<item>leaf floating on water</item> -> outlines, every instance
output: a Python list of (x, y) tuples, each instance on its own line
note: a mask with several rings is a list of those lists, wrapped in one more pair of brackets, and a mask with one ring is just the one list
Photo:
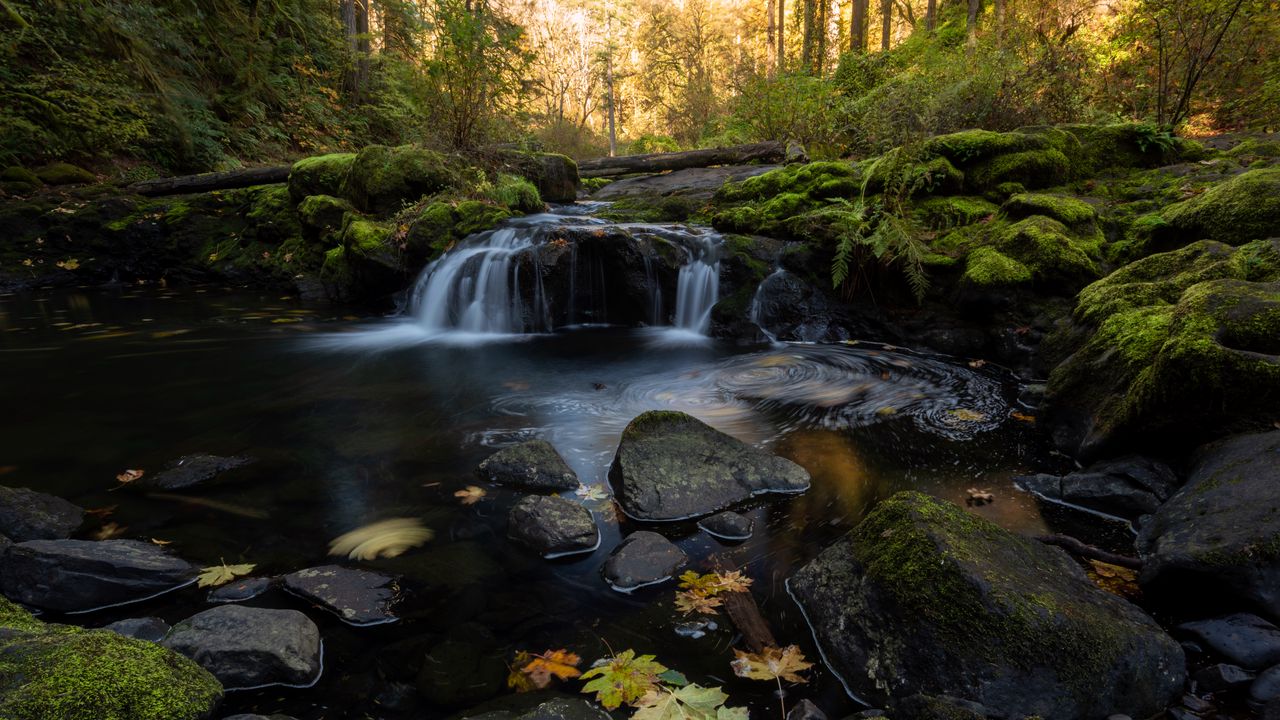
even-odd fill
[(974, 410), (962, 408), (957, 408), (948, 411), (948, 415), (958, 421), (967, 422), (984, 422), (988, 419), (987, 415)]
[(785, 648), (766, 647), (759, 653), (751, 653), (735, 650), (736, 659), (730, 662), (735, 675), (743, 678), (768, 681), (783, 680), (794, 683), (807, 683), (806, 679), (798, 675), (814, 666), (808, 662), (798, 646), (792, 645)]
[(487, 494), (485, 490), (477, 486), (467, 486), (466, 488), (455, 492), (454, 496), (461, 499), (461, 504), (465, 506), (473, 505), (483, 499)]
[(94, 540), (106, 540), (116, 538), (122, 535), (128, 528), (114, 522), (104, 523), (102, 527), (93, 533)]
[[(599, 661), (580, 677), (587, 681), (581, 691), (585, 693), (596, 693), (596, 698), (607, 710), (615, 710), (623, 704), (633, 704), (657, 688), (660, 681), (664, 681), (667, 673), (673, 672), (655, 660), (655, 655), (636, 656), (634, 650), (628, 649), (611, 658)], [(686, 681), (673, 684), (684, 685)]]
[(716, 614), (718, 607), (722, 606), (722, 600), (716, 597), (703, 595), (687, 591), (676, 592), (675, 605), (676, 609), (686, 615), (695, 613), (709, 615)]
[(420, 521), (414, 518), (394, 518), (373, 523), (344, 534), (331, 542), (330, 555), (344, 555), (354, 560), (370, 560), (380, 557), (396, 557), (433, 539), (434, 535), (433, 531), (423, 526)]
[(723, 705), (729, 698), (719, 687), (708, 688), (695, 684), (690, 684), (683, 687), (672, 689), (661, 687), (652, 691), (636, 703), (638, 709), (632, 716), (632, 720), (747, 720), (749, 716), (746, 708), (728, 708)]
[(161, 547), (166, 546), (172, 544), (173, 541), (168, 540), (164, 540), (156, 538), (151, 538), (150, 541), (151, 543)]
[(970, 506), (983, 506), (994, 502), (995, 498), (994, 494), (987, 489), (967, 488), (967, 493), (966, 504)]
[(121, 473), (116, 475), (116, 480), (122, 485), (128, 484), (136, 481), (145, 475), (145, 471), (141, 469), (127, 469)]
[(237, 577), (249, 574), (257, 566), (253, 564), (226, 565), (224, 561), (221, 565), (204, 568), (199, 574), (197, 580), (198, 587), (216, 587), (229, 583)]
[(1010, 417), (1016, 420), (1032, 424), (1036, 423), (1036, 417), (1033, 415), (1020, 412), (1015, 410), (1010, 412)]
[(676, 609), (685, 614), (697, 613), (704, 614), (715, 614), (718, 607), (722, 606), (722, 599), (716, 596), (728, 592), (746, 592), (753, 581), (738, 571), (716, 573), (700, 574), (694, 571), (687, 571), (680, 576), (679, 590), (676, 594), (675, 603)]
[(554, 677), (563, 680), (575, 678), (583, 674), (576, 668), (581, 661), (581, 657), (565, 649), (549, 650), (541, 654), (522, 651), (516, 654), (508, 681), (508, 686), (520, 692), (527, 692), (537, 689), (544, 689), (550, 686)]
[(580, 484), (575, 493), (577, 496), (590, 501), (600, 501), (608, 499), (610, 495), (601, 485), (591, 484), (593, 485)]
[(985, 366), (986, 361), (981, 359), (976, 359), (968, 362), (968, 366), (973, 369), (979, 369)]

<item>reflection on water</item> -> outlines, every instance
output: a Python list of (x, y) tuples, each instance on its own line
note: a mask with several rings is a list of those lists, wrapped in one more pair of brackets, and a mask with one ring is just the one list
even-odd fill
[[(232, 695), (224, 711), (286, 712), (303, 720), (363, 712), (389, 678), (412, 682), (426, 650), (452, 637), (489, 638), (503, 652), (566, 646), (591, 660), (613, 647), (652, 652), (696, 681), (718, 684), (764, 717), (778, 708), (767, 687), (727, 677), (733, 634), (727, 623), (699, 638), (677, 635), (669, 586), (643, 589), (626, 597), (608, 590), (598, 570), (621, 536), (643, 525), (617, 516), (610, 501), (565, 494), (590, 509), (602, 526), (602, 546), (592, 555), (547, 563), (506, 541), (505, 514), (520, 495), (494, 486), (474, 505), (462, 505), (453, 493), (475, 483), (474, 466), (494, 449), (534, 437), (547, 437), (588, 484), (603, 484), (618, 437), (630, 418), (648, 409), (681, 409), (747, 442), (763, 445), (803, 465), (814, 478), (806, 494), (751, 502), (739, 509), (755, 521), (756, 534), (744, 543), (722, 544), (687, 522), (662, 527), (701, 570), (716, 562), (746, 569), (756, 581), (757, 597), (780, 638), (807, 646), (809, 641), (780, 585), (788, 575), (855, 524), (875, 501), (901, 488), (916, 488), (963, 504), (969, 487), (991, 491), (997, 500), (974, 511), (1018, 532), (1043, 532), (1045, 524), (1031, 499), (1014, 491), (1009, 479), (1037, 455), (1024, 423), (1008, 419), (1016, 387), (999, 371), (875, 345), (787, 345), (749, 352), (715, 343), (655, 347), (651, 332), (590, 328), (469, 347), (414, 343), (375, 352), (319, 349), (311, 338), (341, 332), (361, 321), (325, 307), (264, 295), (130, 290), (114, 294), (81, 292), (0, 298), (0, 391), (9, 403), (0, 440), (3, 483), (50, 491), (91, 509), (116, 506), (107, 517), (91, 519), (85, 535), (107, 521), (127, 527), (126, 537), (164, 539), (175, 552), (197, 563), (252, 562), (271, 575), (329, 562), (330, 540), (374, 522), (409, 517), (435, 533), (432, 543), (359, 564), (401, 575), (406, 600), (395, 628), (353, 628), (310, 612), (325, 634), (327, 674), (312, 691), (272, 690)], [(182, 492), (189, 502), (130, 488), (110, 492), (122, 468), (159, 469), (177, 456), (197, 452), (252, 456), (258, 461), (205, 486)], [(79, 619), (94, 625), (148, 613), (175, 622), (204, 607), (203, 592), (190, 588), (153, 601)], [(807, 692), (835, 713), (843, 708), (839, 686), (819, 668)], [(298, 608), (295, 599), (268, 593), (254, 604)], [(451, 708), (428, 706), (425, 716), (445, 716)]]

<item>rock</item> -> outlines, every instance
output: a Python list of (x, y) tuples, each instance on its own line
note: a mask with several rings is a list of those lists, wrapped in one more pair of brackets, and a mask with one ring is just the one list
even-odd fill
[(1159, 212), (1164, 224), (1156, 232), (1156, 240), (1163, 244), (1182, 243), (1203, 238), (1210, 238), (1236, 245), (1252, 240), (1274, 237), (1280, 224), (1280, 169), (1275, 167), (1248, 171), (1222, 183), (1210, 187), (1207, 191), (1188, 200), (1167, 207)]
[(564, 498), (547, 496), (527, 496), (515, 504), (508, 515), (508, 536), (512, 539), (525, 544), (547, 558), (593, 551), (601, 540), (593, 515), (585, 507)]
[(389, 611), (396, 599), (395, 578), (373, 572), (330, 565), (296, 571), (284, 576), (282, 580), (284, 589), (318, 604), (351, 625), (368, 625), (392, 622), (398, 619)]
[(1121, 598), (1098, 589), (1064, 552), (1012, 534), (949, 503), (914, 492), (901, 492), (880, 503), (850, 534), (827, 549), (790, 579), (788, 588), (803, 610), (828, 662), (853, 692), (864, 698), (899, 698), (921, 693), (979, 703), (1010, 717), (1040, 716), (1046, 720), (1101, 717), (1120, 712), (1143, 718), (1157, 713), (1180, 692), (1185, 672), (1182, 650), (1153, 620)]
[(1186, 485), (1164, 504), (1143, 527), (1136, 544), (1145, 563), (1139, 579), (1144, 591), (1157, 598), (1175, 599), (1183, 605), (1217, 608), (1226, 602), (1244, 603), (1274, 619), (1280, 620), (1280, 430), (1235, 436), (1198, 449)]
[(251, 458), (239, 456), (226, 457), (200, 453), (184, 456), (170, 463), (167, 468), (150, 477), (144, 477), (141, 482), (144, 486), (170, 490), (189, 487), (212, 479), (223, 472), (243, 466), (252, 462)]
[(607, 720), (611, 717), (602, 709), (596, 705), (585, 700), (574, 698), (555, 698), (539, 705), (531, 711), (517, 716), (516, 720)]
[(1159, 507), (1177, 488), (1177, 477), (1165, 464), (1139, 456), (1128, 456), (1094, 464), (1084, 471), (1074, 472), (1062, 477), (1043, 474), (1015, 478), (1015, 482), (1022, 488), (1048, 500), (1065, 503), (1132, 520), (1155, 512)]
[(827, 720), (827, 715), (815, 704), (810, 700), (806, 698), (801, 700), (792, 707), (788, 712), (786, 716), (786, 720)]
[(795, 463), (747, 445), (683, 413), (666, 411), (649, 411), (632, 420), (624, 431), (610, 473), (617, 499), (626, 514), (639, 520), (666, 521), (697, 517), (717, 511), (763, 493), (797, 493), (809, 489), (809, 474)]
[(892, 703), (892, 720), (985, 720), (990, 717), (1003, 715), (998, 712), (994, 712), (981, 704), (950, 696), (938, 696), (922, 694), (915, 694)]
[(342, 192), (347, 175), (356, 157), (355, 153), (336, 153), (325, 155), (309, 157), (298, 161), (292, 166), (288, 182), (289, 196), (294, 203), (302, 203), (308, 196), (339, 196)]
[(0, 592), (24, 604), (61, 612), (73, 612), (142, 600), (186, 584), (197, 575), (197, 568), (154, 545), (133, 540), (118, 539), (101, 541), (65, 540), (35, 540), (12, 545), (0, 560)]
[(250, 714), (236, 714), (238, 715), (228, 716), (222, 720), (296, 720), (291, 716), (276, 714), (268, 715)]
[(62, 185), (92, 183), (98, 179), (90, 172), (75, 165), (63, 162), (51, 164), (36, 170), (35, 175), (44, 183), (48, 185)]
[(1192, 676), (1198, 688), (1203, 691), (1214, 693), (1230, 690), (1249, 684), (1254, 679), (1254, 674), (1234, 665), (1223, 663), (1217, 663), (1196, 671)]
[(251, 599), (267, 591), (272, 586), (273, 582), (270, 578), (242, 578), (214, 589), (207, 595), (207, 600), (212, 603), (240, 602)]
[(1249, 698), (1257, 703), (1267, 704), (1280, 699), (1280, 665), (1275, 665), (1259, 674), (1249, 688)]
[(170, 630), (170, 626), (163, 619), (156, 617), (142, 617), (125, 619), (108, 624), (102, 628), (125, 636), (152, 642), (160, 642)]
[(360, 150), (352, 161), (343, 186), (343, 195), (361, 210), (384, 215), (395, 213), (406, 203), (412, 203), (425, 195), (435, 194), (461, 184), (457, 159), (431, 150), (411, 145), (392, 147), (371, 144)]
[(158, 645), (104, 630), (86, 630), (75, 626), (47, 625), (0, 597), (0, 716), (9, 720), (102, 720), (109, 718), (136, 720), (196, 720), (209, 717), (222, 697), (222, 689), (214, 677), (194, 663)]
[(577, 164), (569, 157), (554, 153), (510, 151), (502, 154), (502, 159), (511, 171), (527, 179), (535, 185), (542, 200), (551, 203), (571, 203), (576, 202), (580, 180)]
[(1187, 633), (1226, 660), (1249, 670), (1258, 670), (1280, 663), (1280, 629), (1260, 617), (1243, 612), (1218, 618), (1185, 623), (1178, 626), (1178, 630)]
[(162, 645), (189, 657), (211, 672), (226, 688), (239, 689), (269, 685), (308, 686), (316, 681), (321, 671), (321, 640), (319, 630), (311, 620), (298, 611), (254, 608), (237, 605), (225, 605), (201, 612), (175, 625)]
[(447, 639), (433, 647), (426, 655), (416, 681), (417, 689), (427, 701), (436, 706), (453, 707), (476, 704), (497, 696), (505, 689), (509, 670), (506, 664), (507, 656), (484, 628), (475, 628), (468, 638), (459, 637)]
[(577, 488), (579, 484), (576, 473), (571, 469), (551, 444), (545, 440), (535, 439), (503, 449), (485, 459), (478, 467), (479, 474), (487, 480), (498, 484), (544, 491), (572, 490)]
[(687, 563), (687, 556), (681, 549), (659, 534), (647, 531), (637, 531), (627, 536), (606, 561), (603, 570), (604, 578), (614, 589), (629, 592), (640, 587), (656, 584), (671, 578), (675, 571)]
[(15, 542), (48, 539), (63, 539), (69, 537), (82, 523), (84, 510), (64, 499), (25, 488), (13, 488), (0, 486), (0, 533)]
[(736, 541), (747, 540), (753, 533), (753, 521), (749, 518), (731, 511), (724, 511), (702, 519), (697, 523), (700, 528), (721, 540)]
[(705, 201), (710, 199), (726, 182), (738, 182), (777, 169), (778, 165), (747, 165), (707, 168), (691, 168), (653, 175), (646, 175), (616, 180), (591, 194), (591, 200), (616, 200), (622, 198), (644, 198), (655, 199), (676, 196)]

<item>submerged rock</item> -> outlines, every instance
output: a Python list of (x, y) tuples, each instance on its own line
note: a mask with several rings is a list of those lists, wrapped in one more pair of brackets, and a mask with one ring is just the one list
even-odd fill
[(797, 493), (809, 489), (809, 473), (793, 462), (752, 447), (716, 430), (687, 414), (667, 411), (651, 411), (634, 418), (624, 431), (609, 474), (618, 500), (625, 514), (641, 520), (666, 521), (696, 517), (720, 510), (762, 493)]
[(127, 618), (107, 625), (101, 629), (118, 633), (125, 636), (152, 642), (159, 642), (165, 637), (171, 628), (165, 621), (158, 617)]
[(224, 686), (235, 689), (277, 684), (303, 686), (312, 684), (321, 673), (321, 640), (318, 628), (303, 614), (294, 610), (278, 610), (226, 605), (201, 612), (175, 625), (161, 644), (194, 660), (214, 675)]
[(661, 535), (647, 531), (637, 531), (627, 536), (607, 560), (603, 568), (604, 577), (612, 587), (618, 590), (627, 591), (661, 582), (672, 577), (675, 572), (687, 562), (687, 556), (681, 549)]
[(15, 488), (0, 486), (0, 534), (16, 542), (43, 539), (61, 539), (69, 537), (82, 523), (84, 510), (61, 498), (25, 488)]
[(257, 597), (272, 587), (273, 581), (269, 578), (240, 578), (230, 583), (214, 589), (207, 596), (208, 601), (212, 603), (239, 602)]
[(853, 532), (824, 551), (790, 580), (789, 589), (804, 610), (829, 663), (855, 693), (865, 698), (903, 698), (917, 694), (952, 697), (981, 704), (1010, 717), (1039, 716), (1048, 720), (1101, 717), (1121, 712), (1143, 718), (1159, 712), (1180, 692), (1185, 672), (1182, 650), (1156, 623), (1131, 604), (1097, 588), (1063, 552), (1014, 535), (951, 504), (914, 492), (901, 492), (880, 503)]
[(1015, 478), (1015, 482), (1025, 490), (1047, 499), (1129, 519), (1133, 519), (1155, 512), (1177, 488), (1177, 476), (1164, 463), (1137, 456), (1128, 456), (1095, 464), (1085, 470), (1062, 476), (1040, 474)]
[(1222, 617), (1185, 623), (1178, 626), (1178, 630), (1191, 636), (1217, 655), (1230, 662), (1249, 670), (1259, 670), (1280, 663), (1280, 628), (1257, 616), (1245, 613), (1238, 613)]
[(115, 632), (42, 623), (5, 599), (0, 597), (0, 716), (9, 720), (101, 720), (112, 717), (133, 720), (196, 720), (209, 717), (222, 697), (222, 688), (214, 677), (192, 661), (154, 643), (129, 638)]
[(501, 450), (482, 461), (478, 468), (479, 474), (490, 482), (535, 490), (571, 490), (577, 488), (579, 483), (576, 475), (550, 443), (541, 439), (534, 439)]
[(753, 534), (753, 520), (733, 511), (724, 511), (702, 519), (697, 523), (700, 528), (717, 538), (730, 541), (739, 541), (747, 539)]
[(66, 540), (38, 540), (15, 544), (7, 549), (0, 561), (0, 593), (28, 605), (61, 612), (73, 612), (141, 600), (186, 584), (198, 573), (195, 567), (154, 545), (133, 540), (118, 539), (101, 541)]
[(210, 480), (222, 473), (252, 463), (252, 458), (237, 456), (228, 457), (199, 453), (181, 457), (169, 464), (167, 468), (149, 478), (144, 478), (142, 482), (145, 486), (165, 489), (178, 489), (193, 486)]
[(1136, 544), (1145, 562), (1139, 580), (1148, 594), (1189, 605), (1217, 607), (1227, 603), (1244, 603), (1274, 619), (1280, 620), (1280, 431), (1240, 435), (1205, 446), (1198, 451), (1186, 485), (1164, 504), (1143, 528)]
[(594, 550), (598, 546), (600, 539), (598, 528), (591, 512), (581, 505), (560, 497), (542, 496), (528, 496), (519, 501), (511, 510), (508, 517), (508, 537), (522, 543), (548, 558)]
[(569, 697), (558, 697), (540, 703), (529, 709), (527, 704), (518, 709), (508, 709), (478, 710), (460, 715), (463, 720), (608, 720), (611, 716), (597, 705), (582, 699)]
[(366, 625), (390, 622), (397, 618), (389, 611), (396, 598), (395, 578), (374, 572), (329, 565), (297, 571), (284, 576), (281, 581), (286, 590), (318, 604), (352, 625)]
[(1193, 675), (1193, 680), (1200, 691), (1216, 693), (1248, 685), (1254, 678), (1254, 674), (1238, 666), (1225, 663), (1219, 663), (1197, 670)]
[(415, 685), (424, 698), (434, 705), (449, 707), (467, 706), (493, 698), (504, 691), (509, 670), (507, 663), (508, 656), (486, 629), (472, 625), (466, 625), (458, 628), (454, 635), (431, 648), (424, 658)]

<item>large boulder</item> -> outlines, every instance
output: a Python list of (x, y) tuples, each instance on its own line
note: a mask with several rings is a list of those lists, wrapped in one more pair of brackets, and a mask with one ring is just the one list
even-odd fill
[(329, 565), (301, 570), (285, 575), (282, 579), (282, 585), (288, 591), (313, 602), (340, 617), (343, 621), (353, 625), (370, 625), (391, 622), (397, 619), (390, 610), (397, 598), (395, 578), (375, 572)]
[(795, 494), (807, 490), (810, 484), (809, 474), (799, 465), (743, 443), (684, 413), (667, 411), (649, 411), (633, 419), (624, 431), (609, 474), (618, 500), (625, 514), (640, 520), (667, 521), (698, 517), (718, 511), (763, 493)]
[(1186, 485), (1158, 510), (1139, 535), (1138, 547), (1144, 561), (1140, 582), (1151, 594), (1205, 607), (1248, 606), (1280, 622), (1280, 430), (1235, 436), (1203, 447), (1197, 453)]
[(0, 596), (0, 716), (8, 720), (101, 720), (112, 718), (135, 720), (196, 720), (209, 717), (223, 696), (218, 680), (194, 662), (156, 644), (133, 639), (107, 630), (86, 630), (75, 627), (42, 623)]
[(1164, 209), (1159, 213), (1164, 222), (1157, 227), (1154, 234), (1157, 242), (1164, 245), (1185, 243), (1202, 238), (1210, 238), (1234, 245), (1275, 236), (1280, 232), (1280, 168), (1273, 167), (1249, 171), (1210, 188), (1202, 194)]
[(477, 471), (484, 479), (498, 484), (543, 491), (574, 490), (579, 484), (576, 474), (547, 440), (534, 439), (500, 450), (480, 463)]
[(600, 543), (600, 534), (594, 518), (589, 510), (579, 504), (560, 497), (534, 495), (523, 498), (512, 507), (508, 517), (508, 537), (529, 547), (545, 557), (550, 558), (593, 551)]
[(1061, 449), (1090, 458), (1125, 440), (1199, 443), (1232, 431), (1273, 421), (1276, 404), (1280, 401), (1280, 238), (1234, 248), (1206, 240), (1172, 252), (1148, 256), (1081, 290), (1071, 325), (1052, 338), (1050, 344), (1069, 348), (1069, 355), (1050, 375), (1042, 417)]
[(238, 689), (270, 685), (307, 686), (315, 682), (321, 671), (321, 640), (319, 630), (311, 620), (298, 611), (254, 608), (237, 605), (225, 605), (201, 612), (175, 625), (162, 644), (194, 660), (209, 671), (227, 688)]
[(576, 201), (580, 180), (577, 164), (567, 156), (551, 153), (510, 151), (503, 155), (503, 160), (509, 170), (527, 179), (535, 185), (542, 199), (552, 203), (571, 203)]
[(356, 157), (355, 153), (335, 153), (326, 155), (309, 157), (298, 161), (292, 166), (288, 182), (288, 189), (290, 197), (294, 203), (300, 203), (309, 196), (337, 196), (341, 194), (348, 173)]
[(118, 539), (101, 541), (65, 540), (37, 540), (14, 544), (7, 549), (0, 561), (0, 592), (13, 599), (32, 606), (62, 612), (74, 612), (145, 599), (188, 583), (196, 576), (197, 568), (152, 544), (131, 540)]
[(412, 145), (394, 147), (372, 145), (364, 148), (355, 156), (346, 175), (343, 193), (358, 209), (383, 215), (395, 214), (403, 205), (415, 202), (425, 195), (432, 195), (459, 186), (461, 182), (459, 161), (453, 157)]
[(83, 509), (61, 498), (25, 488), (15, 488), (0, 486), (0, 534), (16, 542), (41, 539), (61, 539), (69, 537), (80, 525), (83, 519)]
[(1118, 714), (1144, 718), (1161, 711), (1181, 689), (1185, 671), (1182, 649), (1154, 621), (1121, 598), (1099, 590), (1070, 558), (1057, 549), (1014, 535), (947, 502), (914, 492), (901, 492), (880, 503), (850, 534), (824, 551), (789, 580), (789, 590), (802, 607), (829, 664), (860, 697), (899, 699), (918, 694), (952, 697), (981, 704), (1010, 717), (1040, 716), (1046, 720), (1062, 720)]

